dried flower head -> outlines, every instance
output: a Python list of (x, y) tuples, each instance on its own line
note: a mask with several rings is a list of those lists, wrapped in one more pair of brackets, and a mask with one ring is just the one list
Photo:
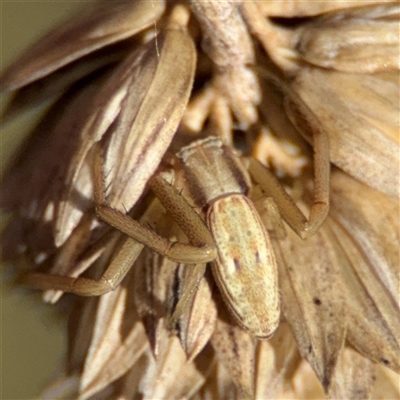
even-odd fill
[[(23, 54), (1, 77), (2, 88), (15, 94), (4, 114), (4, 120), (45, 99), (57, 97), (3, 176), (1, 206), (14, 215), (3, 235), (3, 259), (12, 260), (21, 282), (43, 290), (46, 302), (56, 303), (61, 297), (69, 316), (69, 349), (64, 372), (45, 393), (46, 397), (179, 399), (294, 398), (400, 398), (397, 382), (400, 370), (399, 265), (399, 134), (399, 5), (394, 3), (290, 2), (266, 2), (144, 1), (96, 2), (51, 31)], [(265, 230), (271, 239), (262, 242), (277, 261), (262, 261), (272, 267), (248, 274), (247, 249), (224, 246), (220, 237), (251, 236), (249, 249)], [(241, 189), (216, 194), (208, 187), (215, 178), (225, 187), (236, 183)], [(269, 341), (253, 329), (253, 310), (257, 322), (266, 317)], [(254, 296), (249, 288), (275, 287), (271, 300)], [(195, 168), (187, 160), (198, 150), (202, 154)], [(229, 276), (242, 269), (241, 278), (232, 283)], [(65, 291), (93, 297), (86, 298), (64, 295)], [(261, 303), (269, 305), (261, 317), (258, 311)], [(205, 147), (219, 142), (215, 154)], [(272, 260), (256, 251), (256, 260)], [(217, 225), (230, 228), (222, 235)]]

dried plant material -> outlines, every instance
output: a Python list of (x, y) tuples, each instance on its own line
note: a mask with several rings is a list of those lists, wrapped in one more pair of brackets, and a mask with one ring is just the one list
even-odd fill
[[(86, 114), (85, 107), (91, 100), (101, 81), (86, 85), (82, 91), (74, 87), (52, 107), (49, 112), (32, 132), (26, 147), (22, 148), (15, 160), (16, 169), (5, 173), (2, 184), (1, 193), (2, 207), (7, 210), (17, 207), (25, 227), (19, 228), (23, 233), (30, 224), (34, 224), (36, 244), (29, 247), (32, 258), (41, 255), (41, 259), (46, 258), (54, 251), (55, 244), (53, 239), (48, 238), (50, 233), (55, 234), (57, 214), (64, 201), (64, 178), (82, 139), (79, 128), (85, 123)], [(90, 174), (87, 163), (84, 163), (80, 174), (71, 190), (71, 212), (64, 231), (59, 233), (64, 235), (66, 240), (71, 232), (78, 225), (83, 213), (92, 206), (88, 200), (92, 189)], [(74, 113), (74, 126), (70, 122), (70, 113)], [(25, 170), (30, 170), (29, 176), (24, 178)], [(42, 173), (51, 170), (51, 176)], [(27, 238), (18, 238), (23, 241)]]
[(243, 399), (243, 394), (232, 384), (232, 380), (229, 373), (225, 367), (221, 363), (217, 363), (212, 369), (212, 379), (208, 379), (200, 390), (193, 396), (193, 400), (198, 399), (198, 400), (213, 399)]
[[(112, 126), (113, 134), (107, 152), (106, 159), (107, 183), (112, 182), (108, 201), (115, 207), (122, 209), (130, 209), (140, 196), (149, 178), (154, 172), (171, 141), (183, 112), (191, 89), (195, 63), (195, 54), (193, 44), (190, 38), (184, 31), (171, 29), (166, 31), (165, 37), (161, 36), (157, 39), (158, 53), (156, 51), (155, 42), (150, 42), (125, 61), (109, 79), (96, 98), (93, 107), (95, 114), (90, 117), (88, 125), (83, 128), (84, 140), (71, 165), (66, 181), (67, 187), (71, 188), (80, 175), (83, 162), (94, 142), (99, 140), (118, 116), (118, 121)], [(59, 212), (57, 223), (57, 231), (65, 233), (56, 237), (56, 243), (61, 244), (69, 231), (64, 227), (69, 222), (71, 211), (69, 198), (74, 194), (70, 188), (63, 208)], [(168, 79), (164, 74), (173, 66), (178, 74), (175, 80)], [(164, 101), (160, 104), (158, 98), (160, 92), (164, 93), (168, 101)], [(150, 146), (154, 141), (158, 146)], [(179, 74), (176, 68), (180, 68)]]
[(395, 70), (400, 68), (400, 60), (398, 52), (400, 23), (399, 16), (400, 11), (399, 4), (373, 5), (369, 7), (341, 10), (327, 14), (313, 20), (299, 29), (296, 47), (302, 59), (312, 64), (326, 68), (331, 68), (342, 71), (356, 73), (374, 73), (380, 71)]
[(255, 157), (268, 165), (273, 165), (276, 170), (276, 174), (279, 175), (287, 174), (291, 176), (299, 176), (302, 170), (307, 164), (307, 158), (302, 153), (298, 147), (293, 145), (291, 141), (281, 138), (276, 137), (270, 130), (265, 127), (262, 127), (258, 140), (255, 147)]
[(187, 131), (196, 133), (200, 133), (211, 110), (211, 108), (215, 99), (216, 95), (215, 91), (212, 87), (208, 87), (195, 97), (191, 99), (191, 100), (186, 109), (181, 121), (181, 126), (185, 127)]
[(126, 373), (141, 355), (148, 346), (142, 324), (133, 320), (129, 332), (125, 335), (122, 334), (122, 324), (127, 325), (126, 317), (124, 319), (124, 312), (126, 305), (126, 288), (120, 285), (119, 289), (100, 299), (95, 326), (91, 343), (86, 359), (83, 373), (80, 385), (80, 399), (87, 399), (104, 388), (111, 382)]
[(372, 399), (371, 393), (375, 379), (375, 365), (369, 360), (362, 356), (353, 349), (345, 347), (339, 358), (335, 373), (335, 379), (329, 394), (332, 399), (348, 399), (361, 400)]
[(399, 313), (398, 304), (394, 304), (392, 300), (379, 281), (373, 275), (365, 282), (369, 265), (365, 260), (365, 255), (354, 242), (346, 231), (338, 224), (331, 222), (331, 227), (343, 250), (340, 263), (341, 271), (345, 285), (346, 307), (347, 324), (348, 328), (347, 339), (360, 353), (371, 359), (391, 368), (396, 372), (400, 372), (400, 349), (398, 333), (399, 321)]
[(295, 341), (291, 333), (287, 323), (281, 323), (276, 333), (272, 339), (268, 341), (259, 341), (257, 350), (258, 354), (256, 368), (256, 390), (255, 399), (277, 399), (286, 398), (284, 394), (289, 390), (293, 390), (289, 377), (293, 376), (301, 361), (301, 357)]
[(83, 58), (64, 68), (62, 68), (39, 80), (22, 87), (13, 94), (11, 101), (7, 105), (1, 116), (1, 123), (4, 124), (26, 110), (54, 97), (58, 96), (65, 91), (76, 82), (89, 76), (97, 71), (101, 71), (122, 61), (131, 51), (133, 47), (133, 43), (128, 42), (117, 46), (98, 51)]
[[(294, 62), (296, 55), (293, 46), (293, 33), (289, 30), (283, 28), (273, 23), (270, 19), (263, 15), (262, 9), (263, 7), (261, 2), (250, 1), (241, 3), (241, 11), (252, 35), (257, 39), (268, 56), (271, 60), (265, 60), (267, 65), (273, 63), (284, 71), (290, 71), (297, 68)], [(271, 70), (274, 71), (275, 66), (271, 65)]]
[[(107, 176), (107, 183), (112, 183), (110, 190), (109, 201), (115, 208), (129, 208), (136, 202), (149, 178), (154, 172), (171, 141), (187, 104), (193, 81), (196, 56), (193, 42), (187, 32), (177, 29), (168, 29), (164, 37), (160, 34), (157, 39), (158, 55), (155, 51), (155, 41), (147, 47), (146, 61), (142, 61), (137, 75), (133, 78), (130, 71), (128, 77), (129, 83), (124, 88), (127, 92), (119, 107), (122, 107), (112, 138), (107, 151), (105, 168)], [(160, 103), (159, 92), (164, 94), (164, 100)], [(175, 74), (172, 78), (170, 71), (173, 66)], [(115, 78), (119, 79), (116, 73)]]
[(283, 397), (284, 400), (289, 399), (297, 400), (298, 398), (305, 399), (312, 399), (319, 400), (327, 398), (322, 387), (322, 386), (316, 377), (315, 373), (309, 363), (303, 359), (301, 362), (299, 367), (291, 381), (293, 386), (293, 391), (287, 391)]
[[(251, 32), (259, 41), (271, 60), (290, 76), (296, 71), (310, 65), (346, 72), (357, 73), (374, 73), (382, 71), (395, 71), (399, 69), (400, 63), (398, 55), (399, 35), (399, 9), (396, 3), (342, 8), (307, 20), (303, 23), (295, 24), (294, 28), (283, 23), (274, 23), (269, 18), (268, 9), (263, 2), (245, 2), (242, 6), (242, 12)], [(341, 2), (342, 7), (347, 7)], [(359, 2), (353, 4), (359, 6)], [(273, 4), (277, 2), (268, 2)]]
[[(88, 382), (88, 387), (81, 387), (81, 392), (80, 399), (85, 399), (89, 398), (94, 394), (107, 387), (109, 384), (125, 374), (132, 366), (146, 349), (148, 345), (145, 339), (143, 327), (140, 323), (136, 323), (132, 330), (122, 343), (118, 346), (116, 351), (112, 354), (104, 364), (102, 370), (98, 371), (98, 375)], [(92, 366), (91, 364), (88, 368), (89, 370)]]
[[(286, 142), (290, 148), (294, 148), (296, 153), (302, 155), (304, 168), (311, 156), (311, 149), (309, 144), (299, 134), (298, 130), (293, 125), (287, 115), (282, 105), (284, 100), (284, 94), (280, 86), (272, 80), (266, 79), (261, 80), (263, 97), (260, 109), (261, 116), (266, 122), (272, 135), (277, 136), (273, 139), (275, 147), (282, 149), (282, 143), (278, 146), (276, 142)], [(259, 160), (263, 162), (270, 161), (266, 164), (273, 168), (280, 168), (283, 170), (281, 174), (289, 173), (287, 163), (276, 165), (276, 160), (267, 160), (261, 156), (259, 147), (255, 145), (255, 155), (260, 154)], [(262, 128), (262, 134), (259, 138), (260, 142), (264, 140), (265, 128)], [(297, 176), (301, 174), (301, 170), (290, 176)], [(262, 151), (269, 151), (267, 148)]]
[[(344, 252), (341, 263), (343, 279), (345, 283), (348, 320), (348, 339), (354, 347), (369, 358), (382, 363), (399, 372), (400, 346), (398, 332), (400, 331), (398, 297), (399, 272), (398, 268), (399, 262), (398, 245), (399, 223), (397, 202), (337, 171), (334, 175), (334, 187), (335, 201), (333, 207), (335, 218), (335, 222), (332, 227), (336, 237), (340, 239), (340, 245)], [(374, 200), (370, 203), (363, 203), (360, 193)], [(346, 222), (351, 215), (351, 223)], [(359, 315), (365, 317), (360, 320)]]
[[(230, 3), (195, 0), (186, 2), (127, 2), (115, 6), (103, 1), (71, 20), (37, 45), (14, 68), (16, 75), (5, 75), (4, 87), (23, 85), (11, 107), (27, 106), (67, 91), (53, 107), (5, 176), (2, 205), (16, 216), (5, 232), (5, 257), (16, 264), (14, 270), (26, 282), (45, 291), (45, 300), (55, 303), (65, 291), (99, 299), (64, 296), (61, 303), (69, 317), (69, 347), (65, 370), (49, 393), (54, 398), (65, 385), (73, 399), (207, 399), (280, 398), (284, 399), (361, 398), (399, 398), (398, 376), (373, 362), (378, 362), (399, 372), (398, 241), (399, 215), (395, 198), (398, 194), (399, 84), (396, 72), (397, 47), (388, 44), (399, 17), (396, 4), (364, 6), (366, 2), (256, 1)], [(335, 57), (328, 47), (337, 45), (337, 38), (343, 37)], [(284, 220), (304, 241), (282, 225)], [(31, 96), (43, 84), (42, 96)], [(369, 57), (376, 46), (378, 58)], [(66, 46), (53, 47), (56, 39)], [(277, 269), (273, 261), (274, 252), (278, 259)]]
[(127, 38), (154, 24), (154, 20), (164, 12), (165, 3), (161, 0), (155, 0), (150, 2), (145, 1), (136, 1), (133, 5), (129, 2), (115, 3), (112, 8), (108, 2), (96, 2), (84, 11), (80, 11), (62, 25), (55, 28), (34, 45), (2, 75), (1, 86), (9, 90), (15, 90), (45, 76), (87, 54), (108, 45)]
[[(341, 172), (337, 169), (332, 176), (332, 191), (333, 197), (332, 210), (335, 218), (343, 228), (347, 230), (352, 237), (356, 238), (358, 250), (367, 255), (368, 265), (363, 262), (354, 266), (355, 270), (364, 283), (365, 287), (378, 284), (382, 289), (371, 287), (370, 292), (377, 295), (383, 290), (392, 304), (398, 304), (400, 280), (398, 244), (400, 240), (399, 233), (399, 215), (398, 202), (363, 184)], [(371, 202), (364, 202), (365, 198), (370, 198)], [(362, 264), (366, 267), (364, 272), (361, 268)], [(385, 307), (383, 305), (379, 307), (384, 311)]]
[(254, 122), (257, 118), (255, 106), (260, 102), (260, 96), (257, 78), (247, 65), (254, 63), (254, 49), (249, 35), (236, 3), (222, 2), (205, 2), (192, 0), (191, 5), (192, 9), (201, 26), (204, 36), (202, 44), (204, 50), (214, 63), (217, 73), (214, 83), (215, 87), (225, 98), (243, 130)]
[(283, 313), (291, 327), (302, 357), (309, 361), (317, 375), (326, 392), (332, 383), (332, 378), (338, 358), (343, 346), (346, 331), (345, 308), (342, 285), (336, 250), (332, 245), (323, 227), (322, 228), (314, 235), (303, 242), (296, 236), (289, 232), (287, 237), (279, 241), (274, 241), (281, 280), (282, 300)]
[[(46, 208), (55, 196), (52, 189), (51, 182), (61, 192), (59, 179), (65, 174), (66, 166), (76, 150), (76, 143), (80, 137), (79, 129), (73, 130), (65, 121), (66, 114), (74, 113), (78, 129), (82, 114), (77, 112), (83, 108), (83, 104), (87, 104), (90, 99), (98, 88), (100, 81), (84, 87), (84, 91), (74, 88), (59, 100), (31, 132), (27, 141), (15, 157), (9, 169), (5, 171), (2, 183), (2, 207), (6, 210), (10, 210), (14, 207), (19, 207), (19, 212), (23, 215), (40, 218), (45, 213)], [(52, 181), (41, 172), (48, 169), (53, 172)], [(52, 220), (55, 216), (47, 210), (47, 216), (42, 219)], [(42, 193), (36, 200), (36, 205), (33, 201), (34, 191)], [(23, 174), (26, 169), (31, 170), (31, 176), (25, 178)], [(33, 198), (27, 204), (27, 198)], [(47, 145), (43, 146), (44, 141)]]
[(146, 332), (148, 341), (155, 357), (158, 357), (160, 335), (159, 333), (160, 325), (166, 323), (164, 318), (168, 313), (170, 291), (172, 287), (175, 270), (177, 267), (175, 263), (152, 252), (146, 249), (141, 254), (137, 261), (137, 265), (133, 266), (134, 272), (134, 295), (138, 316), (142, 319)]
[(254, 338), (248, 333), (235, 324), (235, 323), (222, 305), (218, 309), (219, 318), (212, 337), (211, 338), (211, 343), (216, 353), (217, 358), (224, 366), (229, 373), (233, 381), (243, 395), (250, 398), (254, 398), (255, 350), (256, 344)]
[(87, 354), (83, 375), (80, 386), (80, 390), (85, 390), (99, 373), (115, 350), (121, 339), (119, 336), (114, 334), (118, 331), (122, 321), (124, 306), (126, 299), (126, 288), (121, 286), (118, 290), (100, 298), (99, 304), (96, 313), (96, 320), (90, 347)]
[[(217, 318), (217, 311), (215, 303), (212, 297), (212, 287), (204, 275), (198, 281), (192, 301), (187, 305), (185, 311), (178, 320), (178, 331), (181, 342), (189, 361), (195, 360), (195, 358), (206, 345), (214, 331)], [(186, 290), (185, 283), (191, 276), (193, 266), (186, 265), (179, 267), (178, 274), (180, 277), (182, 289), (180, 291), (182, 294)]]
[[(87, 353), (90, 346), (96, 319), (96, 313), (98, 306), (99, 298), (93, 297), (84, 301), (77, 301), (74, 307), (74, 311), (70, 317), (68, 323), (68, 335), (69, 349), (67, 361), (67, 367), (68, 375), (73, 374), (73, 371), (77, 371), (81, 375), (84, 366)], [(76, 388), (76, 392), (78, 393), (79, 383)]]
[[(341, 1), (339, 2), (335, 0), (315, 1), (290, 0), (288, 1), (262, 1), (258, 3), (263, 16), (268, 17), (284, 17), (284, 18), (313, 16), (336, 10), (349, 9), (356, 7), (367, 6), (371, 5), (371, 0), (361, 0), (356, 2), (352, 1)], [(389, 3), (393, 0), (381, 0), (380, 3)]]
[[(355, 74), (330, 73), (328, 78), (331, 86), (339, 97), (347, 99), (346, 103), (353, 113), (357, 113), (378, 127), (383, 135), (395, 143), (399, 144), (399, 137), (398, 133), (400, 126), (400, 105), (398, 101), (399, 85), (398, 74), (394, 73), (369, 75)], [(352, 84), (348, 84), (351, 78)]]
[(181, 346), (179, 339), (175, 336), (170, 336), (165, 329), (162, 334), (163, 338), (160, 342), (160, 350), (157, 359), (151, 359), (149, 367), (144, 379), (141, 383), (141, 390), (143, 394), (143, 398), (148, 400), (157, 399), (174, 399), (189, 398), (204, 383), (204, 379), (193, 363), (187, 363), (186, 356)]
[[(298, 73), (295, 79), (290, 86), (297, 96), (286, 98), (285, 110), (294, 125), (308, 140), (312, 142), (308, 129), (326, 132), (329, 137), (329, 146), (330, 158), (333, 163), (351, 175), (372, 187), (392, 196), (399, 196), (399, 168), (395, 167), (399, 165), (399, 148), (398, 141), (393, 140), (393, 135), (381, 128), (381, 124), (374, 124), (373, 116), (366, 117), (357, 111), (358, 107), (348, 103), (342, 95), (343, 87), (349, 87), (351, 91), (362, 90), (357, 87), (361, 83), (356, 78), (354, 82), (350, 74), (343, 75), (338, 86), (334, 79), (339, 73), (305, 69)], [(388, 107), (395, 106), (394, 100), (388, 100)], [(394, 127), (397, 121), (390, 121), (388, 125)], [(329, 99), (329, 101), (321, 101), (321, 99)], [(380, 102), (380, 96), (375, 100)], [(333, 77), (332, 83), (329, 76)]]
[[(168, 315), (172, 314), (172, 309), (176, 303), (174, 287), (178, 266), (178, 264), (153, 252), (149, 249), (145, 248), (140, 255), (133, 267), (133, 294), (137, 313), (142, 320), (154, 356), (158, 357), (161, 324), (166, 324), (166, 319)], [(151, 204), (142, 218), (140, 222), (151, 226), (166, 237), (182, 236), (180, 229), (172, 220), (161, 205), (158, 200), (154, 200)]]
[[(137, 394), (138, 388), (141, 382), (143, 371), (146, 371), (149, 366), (150, 362), (149, 350), (144, 353), (134, 365), (122, 379), (117, 384), (117, 390), (114, 391), (114, 395), (116, 395), (119, 400), (126, 400), (134, 398)], [(98, 394), (95, 398), (97, 399)]]
[[(335, 225), (335, 235), (341, 237), (341, 244), (346, 254), (347, 259), (352, 265), (352, 269), (346, 272), (346, 281), (350, 285), (348, 290), (353, 294), (353, 285), (361, 288), (357, 289), (357, 295), (352, 294), (351, 303), (349, 329), (349, 340), (357, 349), (370, 358), (379, 362), (398, 372), (400, 367), (399, 363), (400, 355), (400, 340), (398, 332), (400, 331), (399, 308), (399, 255), (398, 251), (399, 233), (399, 214), (397, 202), (384, 196), (380, 193), (357, 182), (348, 177), (338, 173), (335, 180), (340, 191), (336, 189), (338, 196), (335, 205), (337, 222), (340, 227)], [(372, 203), (364, 204), (360, 199), (359, 195), (360, 191), (372, 199)], [(360, 321), (353, 313), (361, 313), (370, 317)], [(352, 224), (347, 223), (344, 216), (352, 214)], [(346, 236), (341, 233), (342, 229), (348, 230)], [(356, 243), (352, 242), (351, 237), (357, 237)], [(360, 333), (367, 328), (368, 334)], [(381, 332), (375, 336), (372, 332)], [(351, 270), (355, 277), (350, 277)]]
[(400, 400), (400, 383), (397, 374), (391, 370), (377, 364), (376, 369), (376, 378), (375, 382), (373, 386), (372, 394), (372, 398), (375, 399), (380, 398), (387, 399)]
[[(56, 246), (60, 246), (64, 244), (74, 228), (78, 225), (85, 212), (89, 206), (87, 199), (91, 197), (92, 190), (91, 169), (91, 165), (90, 160), (83, 160), (83, 163), (77, 167), (79, 172), (65, 193), (65, 195), (60, 196), (60, 200), (56, 205), (54, 218), (55, 242)], [(72, 171), (71, 168), (67, 172), (67, 180), (65, 187), (69, 186), (68, 178)], [(76, 166), (76, 165), (73, 159), (70, 166)]]

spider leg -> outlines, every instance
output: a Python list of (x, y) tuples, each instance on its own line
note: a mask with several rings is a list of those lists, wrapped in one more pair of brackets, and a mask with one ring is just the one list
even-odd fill
[(282, 217), (288, 224), (303, 240), (316, 232), (324, 221), (329, 211), (329, 179), (330, 171), (329, 148), (327, 135), (321, 132), (316, 132), (313, 137), (314, 159), (314, 196), (313, 203), (310, 209), (310, 214), (308, 220), (272, 173), (258, 161), (253, 158), (248, 159), (250, 173), (255, 182), (259, 185), (267, 196), (273, 199)]
[(22, 276), (21, 281), (22, 283), (34, 288), (44, 290), (59, 290), (84, 296), (95, 296), (104, 294), (114, 289), (118, 286), (129, 271), (138, 256), (144, 247), (143, 245), (129, 238), (128, 237), (119, 251), (112, 261), (110, 265), (99, 280), (81, 277), (76, 278), (72, 277), (59, 275), (33, 272)]
[(175, 242), (165, 238), (133, 219), (128, 215), (118, 210), (112, 208), (105, 199), (104, 182), (102, 178), (102, 159), (101, 148), (99, 144), (95, 144), (93, 152), (94, 162), (94, 177), (93, 175), (94, 189), (95, 207), (98, 217), (120, 231), (139, 242), (166, 257), (176, 262), (192, 264), (207, 262), (216, 258), (216, 250), (213, 239), (202, 219), (192, 208), (183, 196), (172, 186), (162, 178), (156, 175), (150, 182), (151, 188), (162, 204), (172, 216), (188, 237), (191, 244)]
[(279, 210), (275, 203), (273, 199), (269, 197), (263, 197), (255, 202), (254, 204), (258, 213), (260, 216), (264, 225), (267, 230), (270, 237), (278, 239), (282, 239), (286, 237), (286, 232), (280, 215)]
[(172, 241), (159, 235), (154, 231), (138, 221), (134, 220), (128, 215), (111, 207), (107, 203), (105, 196), (105, 191), (102, 167), (102, 153), (100, 144), (96, 143), (92, 152), (94, 164), (93, 171), (93, 187), (96, 213), (102, 220), (128, 236), (121, 248), (101, 278), (97, 280), (93, 279), (32, 272), (21, 277), (23, 283), (35, 288), (45, 290), (60, 290), (86, 296), (102, 295), (114, 289), (118, 286), (129, 271), (137, 257), (145, 246), (176, 262), (190, 264), (205, 263), (216, 258), (216, 250), (213, 238), (201, 218), (179, 192), (161, 177), (157, 176), (152, 179), (151, 187), (163, 206), (169, 211), (173, 218), (186, 234), (192, 244), (183, 243)]

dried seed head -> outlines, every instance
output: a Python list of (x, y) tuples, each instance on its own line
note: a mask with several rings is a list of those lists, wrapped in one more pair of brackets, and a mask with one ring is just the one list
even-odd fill
[(398, 4), (390, 4), (386, 5), (374, 5), (370, 7), (357, 8), (343, 11), (332, 12), (314, 20), (300, 28), (296, 49), (302, 59), (316, 66), (354, 73), (373, 73), (381, 71), (395, 70), (399, 69), (400, 61), (397, 52), (399, 41), (398, 31), (400, 27), (398, 18), (400, 10)]
[[(46, 395), (53, 398), (63, 386), (72, 398), (224, 399), (247, 398), (399, 398), (398, 378), (400, 354), (398, 304), (398, 210), (395, 198), (399, 196), (398, 5), (386, 4), (322, 2), (262, 2), (214, 3), (192, 0), (187, 5), (161, 1), (124, 2), (114, 6), (99, 1), (50, 32), (4, 72), (0, 81), (3, 89), (17, 92), (4, 116), (9, 117), (55, 95), (59, 96), (3, 177), (1, 205), (15, 215), (3, 235), (4, 259), (15, 261), (17, 273), (26, 271), (19, 265), (29, 265), (28, 282), (45, 290), (44, 300), (56, 303), (66, 289), (88, 295), (115, 289), (99, 298), (78, 299), (69, 312), (69, 354), (64, 373)], [(165, 252), (174, 262), (151, 251), (161, 246), (148, 239), (145, 246), (100, 222), (93, 211), (108, 204), (94, 204), (94, 195), (113, 207), (110, 216), (129, 213), (150, 231), (168, 239)], [(229, 162), (218, 154), (198, 157), (197, 173), (189, 174), (181, 155), (198, 147), (199, 142), (171, 156), (194, 139), (218, 135), (232, 154)], [(176, 250), (194, 246), (194, 260), (202, 244), (209, 247), (205, 259), (219, 253), (219, 267), (214, 260), (213, 278), (205, 264), (183, 265)], [(224, 240), (232, 233), (240, 239), (234, 247)], [(253, 251), (261, 236), (265, 254)], [(216, 169), (224, 176), (215, 186)], [(238, 218), (227, 218), (230, 212), (239, 212)], [(94, 167), (96, 155), (103, 161)], [(164, 205), (154, 198), (150, 186)], [(273, 333), (269, 341), (258, 340)]]

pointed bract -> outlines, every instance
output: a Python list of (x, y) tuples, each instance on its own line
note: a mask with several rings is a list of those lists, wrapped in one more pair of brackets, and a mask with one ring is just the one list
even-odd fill
[(111, 5), (107, 2), (93, 2), (90, 7), (84, 10), (80, 10), (63, 24), (53, 29), (27, 51), (5, 71), (1, 78), (0, 85), (7, 90), (14, 90), (41, 78), (74, 61), (96, 50), (129, 37), (154, 24), (164, 11), (165, 7), (164, 1), (160, 0), (150, 2), (145, 1), (125, 2), (119, 2)]

